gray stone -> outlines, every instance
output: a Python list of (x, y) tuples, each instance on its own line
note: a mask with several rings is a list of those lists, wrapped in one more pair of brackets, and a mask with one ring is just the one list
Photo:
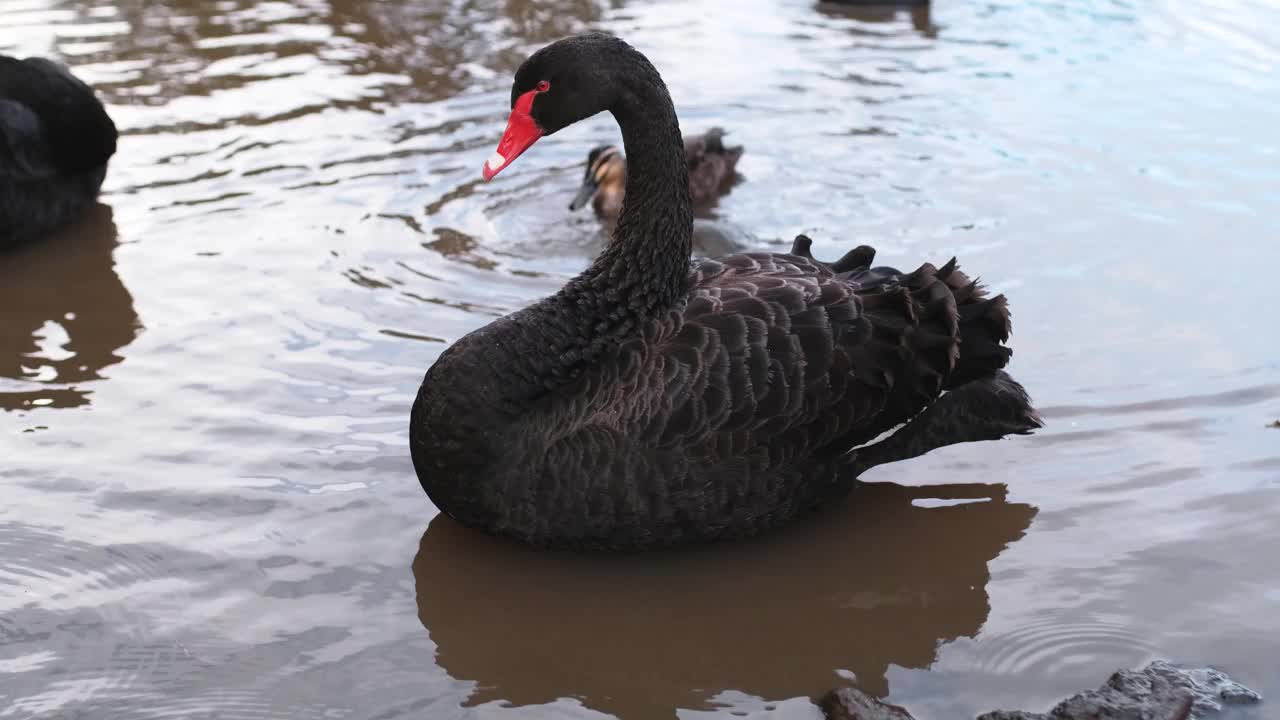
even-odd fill
[[(1235, 682), (1222, 672), (1208, 668), (1181, 668), (1165, 661), (1156, 661), (1141, 670), (1124, 670), (1114, 673), (1101, 688), (1080, 693), (1060, 703), (1047, 713), (999, 710), (982, 715), (976, 720), (1203, 720), (1219, 713), (1225, 705), (1255, 704), (1262, 700), (1259, 694)], [(829, 692), (820, 703), (827, 720), (914, 720), (908, 711), (899, 706), (887, 704), (854, 688), (842, 688)]]
[(900, 706), (887, 704), (859, 690), (845, 687), (831, 691), (821, 700), (821, 706), (828, 720), (915, 720), (912, 716)]
[(977, 720), (1200, 720), (1216, 714), (1227, 704), (1252, 704), (1262, 700), (1258, 694), (1235, 682), (1221, 672), (1207, 668), (1180, 668), (1164, 661), (1156, 661), (1139, 671), (1125, 670), (1114, 673), (1101, 688), (1080, 693), (1060, 703), (1047, 713), (1035, 713), (1000, 711), (984, 714)]

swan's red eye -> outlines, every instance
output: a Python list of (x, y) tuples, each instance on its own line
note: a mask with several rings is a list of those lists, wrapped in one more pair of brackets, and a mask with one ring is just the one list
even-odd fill
[(537, 92), (542, 93), (547, 92), (550, 88), (550, 84), (547, 80), (543, 80), (538, 82), (535, 88)]

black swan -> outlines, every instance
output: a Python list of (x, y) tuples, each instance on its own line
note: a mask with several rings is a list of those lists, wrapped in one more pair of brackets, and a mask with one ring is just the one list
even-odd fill
[(115, 153), (118, 136), (115, 126), (91, 88), (61, 66), (44, 58), (19, 59), (0, 55), (0, 249), (44, 235), (84, 214), (95, 203), (106, 173), (108, 159)]
[[(1008, 362), (1010, 321), (1004, 296), (989, 298), (950, 261), (940, 268), (927, 264), (908, 274), (871, 265), (875, 252), (864, 245), (829, 265), (811, 257), (808, 237), (798, 237), (790, 254), (752, 253), (690, 263), (691, 206), (683, 144), (673, 104), (657, 71), (641, 53), (614, 36), (594, 33), (559, 40), (529, 56), (515, 74), (508, 127), (482, 173), (489, 180), (540, 138), (601, 111), (611, 111), (620, 126), (630, 164), (624, 205), (611, 242), (595, 261), (554, 295), (469, 333), (443, 352), (427, 372), (412, 408), (410, 450), (420, 484), (438, 508), (462, 524), (536, 545), (599, 549), (634, 549), (753, 535), (850, 490), (850, 469), (909, 456), (958, 440), (992, 439), (1040, 426), (1022, 388), (999, 370)], [(944, 403), (940, 412), (919, 417), (927, 429), (865, 448), (858, 447), (927, 410), (947, 390), (976, 401)], [(938, 433), (939, 428), (961, 430), (954, 441)]]
[[(743, 146), (726, 146), (723, 141), (726, 132), (717, 126), (704, 133), (683, 138), (687, 164), (691, 199), (694, 205), (704, 205), (716, 199), (733, 179), (736, 166), (743, 152)], [(592, 149), (589, 153), (581, 187), (569, 206), (571, 210), (578, 210), (591, 200), (597, 216), (606, 221), (615, 221), (621, 211), (625, 191), (627, 166), (625, 155), (614, 145), (603, 145)]]

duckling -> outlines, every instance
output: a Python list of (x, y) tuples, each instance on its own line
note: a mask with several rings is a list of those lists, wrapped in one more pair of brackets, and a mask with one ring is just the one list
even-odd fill
[(602, 145), (594, 148), (589, 152), (583, 182), (569, 206), (570, 211), (576, 211), (582, 208), (588, 201), (592, 201), (593, 207), (597, 216), (606, 221), (614, 221), (619, 215), (625, 190), (626, 172), (626, 161), (619, 147), (611, 145)]
[(44, 58), (19, 59), (0, 55), (0, 249), (39, 237), (82, 216), (93, 207), (106, 174), (108, 160), (116, 152), (118, 131), (91, 87), (72, 75), (65, 67)]
[[(685, 156), (689, 166), (689, 187), (694, 206), (708, 204), (722, 194), (733, 179), (736, 165), (744, 150), (742, 146), (726, 146), (723, 141), (726, 132), (717, 126), (700, 135), (692, 135), (684, 139)], [(626, 159), (619, 147), (611, 145), (601, 145), (589, 151), (583, 182), (569, 207), (572, 212), (578, 210), (590, 200), (598, 217), (610, 223), (616, 220), (621, 210), (626, 184)]]

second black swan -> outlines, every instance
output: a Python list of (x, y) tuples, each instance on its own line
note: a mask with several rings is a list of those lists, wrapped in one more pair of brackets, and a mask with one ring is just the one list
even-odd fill
[[(788, 254), (750, 253), (690, 262), (692, 215), (684, 148), (672, 100), (656, 69), (642, 54), (615, 36), (593, 33), (559, 40), (530, 55), (515, 74), (508, 127), (482, 173), (490, 180), (540, 138), (604, 110), (612, 113), (620, 126), (629, 163), (625, 201), (610, 243), (589, 267), (552, 296), (471, 332), (447, 349), (427, 372), (413, 405), (410, 432), (411, 455), (420, 483), (436, 506), (462, 524), (537, 545), (600, 549), (634, 549), (747, 536), (774, 527), (850, 489), (853, 471), (959, 441), (994, 439), (1040, 425), (1021, 387), (1001, 371), (1009, 359), (1010, 316), (1004, 296), (989, 297), (951, 261), (939, 268), (927, 263), (910, 273), (872, 265), (874, 250), (861, 246), (834, 263), (815, 261), (803, 235)], [(906, 426), (876, 444), (862, 446), (905, 422)], [(930, 410), (948, 390), (956, 399)]]
[(94, 205), (106, 173), (108, 160), (116, 151), (118, 131), (92, 89), (62, 66), (44, 58), (19, 59), (0, 55), (0, 248), (41, 237), (81, 216)]

